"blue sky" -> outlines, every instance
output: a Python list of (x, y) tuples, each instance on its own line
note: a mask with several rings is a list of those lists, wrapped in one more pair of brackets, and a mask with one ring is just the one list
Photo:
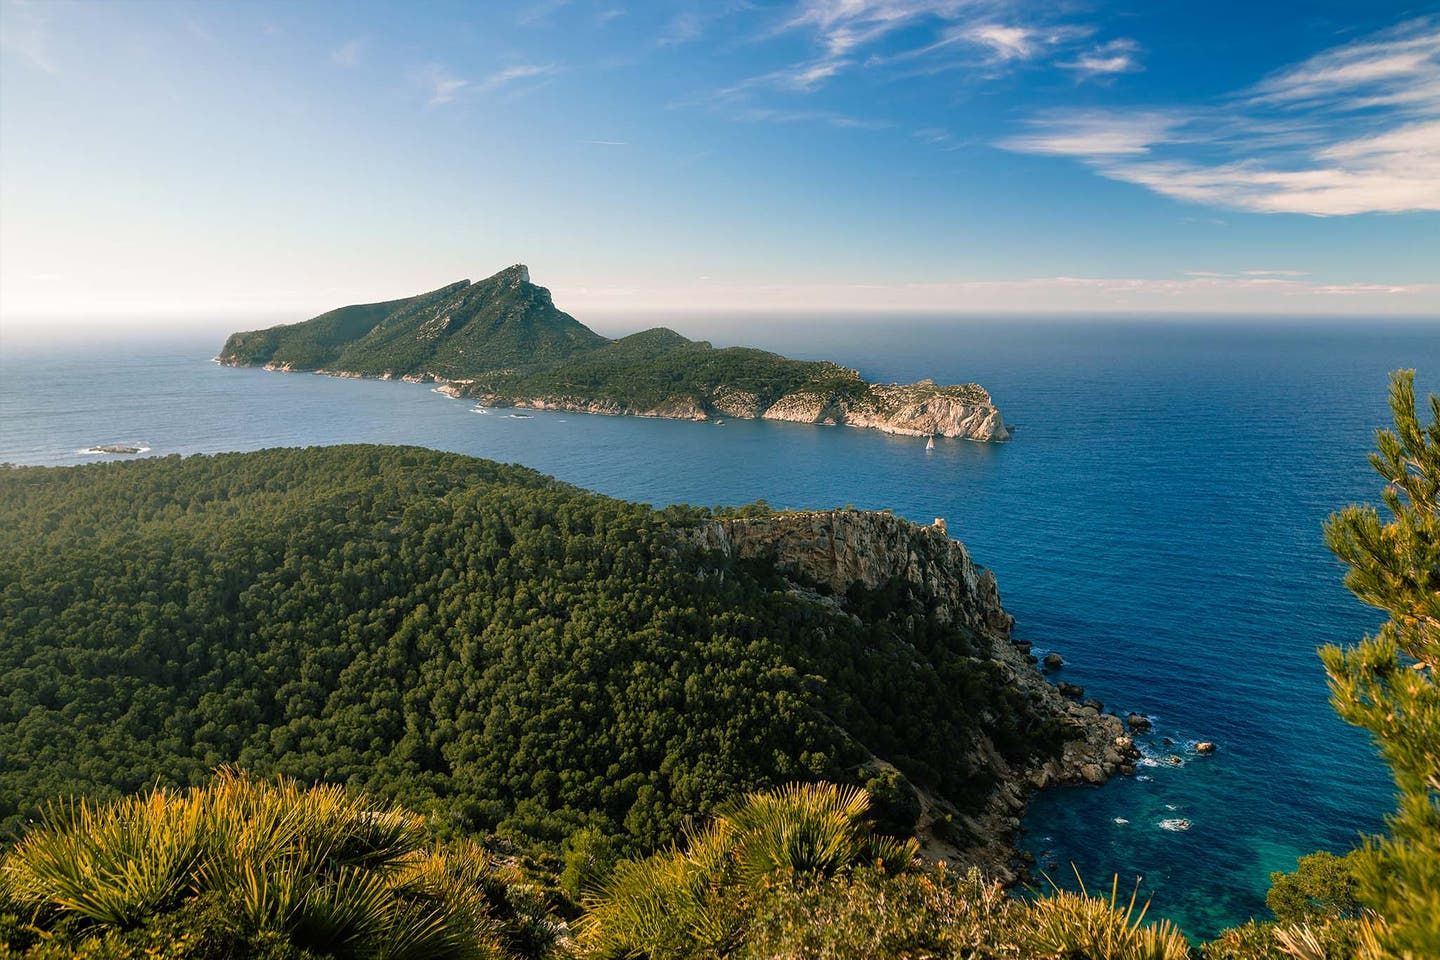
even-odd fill
[(1199, 311), (1440, 314), (1440, 8), (1433, 4), (1369, 2), (1019, 2), (1012, 0), (808, 0), (648, 4), (618, 0), (532, 0), (520, 3), (0, 2), (0, 309), (6, 318), (313, 313), (341, 303), (396, 297), (522, 261), (576, 315), (685, 310)]

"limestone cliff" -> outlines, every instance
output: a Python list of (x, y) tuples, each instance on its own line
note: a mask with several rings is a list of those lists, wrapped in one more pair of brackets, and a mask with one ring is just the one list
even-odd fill
[(480, 389), (471, 393), (478, 402), (487, 406), (553, 410), (616, 416), (637, 416), (687, 420), (752, 419), (867, 428), (894, 434), (922, 437), (934, 436), (982, 441), (1006, 441), (1012, 434), (987, 392), (976, 384), (938, 385), (926, 379), (914, 384), (869, 384), (855, 376), (857, 390), (802, 387), (767, 403), (756, 393), (721, 384), (708, 396), (678, 396), (653, 405), (639, 406), (615, 400), (563, 395), (528, 397)]
[(1018, 765), (1006, 761), (989, 742), (974, 747), (997, 778), (985, 813), (964, 820), (974, 841), (958, 848), (924, 828), (953, 810), (942, 799), (921, 793), (927, 819), (922, 820), (922, 838), (928, 855), (980, 865), (1001, 876), (1014, 876), (1014, 835), (1032, 790), (1062, 783), (1101, 783), (1130, 766), (1137, 754), (1120, 718), (1071, 701), (1040, 674), (1027, 644), (1011, 641), (1014, 619), (1003, 609), (994, 574), (974, 563), (965, 545), (949, 537), (944, 519), (923, 527), (887, 513), (840, 510), (775, 514), (756, 518), (717, 518), (684, 532), (693, 545), (739, 559), (766, 559), (795, 576), (798, 589), (823, 587), (830, 603), (843, 607), (845, 593), (855, 584), (875, 590), (897, 578), (911, 587), (938, 619), (969, 631), (980, 643), (982, 653), (998, 665), (1005, 680), (1026, 694), (1034, 709), (1059, 719), (1074, 732), (1058, 759), (1036, 758)]
[(987, 441), (1001, 441), (1010, 439), (1010, 432), (987, 392), (977, 384), (939, 385), (928, 379), (912, 384), (864, 384), (865, 389), (857, 396), (848, 396), (844, 393), (801, 390), (784, 396), (761, 414), (764, 419), (811, 423), (825, 423), (875, 429), (890, 433), (914, 436), (937, 436)]

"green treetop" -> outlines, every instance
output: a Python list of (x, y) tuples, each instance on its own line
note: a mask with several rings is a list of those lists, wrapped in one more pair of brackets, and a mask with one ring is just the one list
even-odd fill
[(1440, 662), (1440, 398), (1430, 395), (1430, 424), (1421, 424), (1416, 408), (1412, 370), (1393, 375), (1390, 397), (1395, 429), (1378, 431), (1378, 451), (1370, 461), (1387, 483), (1382, 496), (1389, 518), (1369, 506), (1352, 506), (1333, 516), (1326, 527), (1327, 543), (1350, 568), (1345, 583), (1362, 600), (1387, 612), (1390, 618), (1377, 633), (1352, 647), (1322, 649), (1336, 711), (1346, 720), (1371, 732), (1392, 770), (1399, 793), (1398, 811), (1390, 818), (1391, 836), (1374, 842), (1358, 868), (1363, 898), (1388, 921), (1366, 952), (1378, 957), (1440, 957), (1440, 693), (1435, 672)]

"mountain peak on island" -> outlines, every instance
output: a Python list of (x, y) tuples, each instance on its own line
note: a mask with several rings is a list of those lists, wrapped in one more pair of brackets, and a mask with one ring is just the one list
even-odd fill
[(497, 273), (492, 279), (516, 277), (522, 282), (528, 283), (532, 282), (528, 266), (522, 263), (517, 263)]
[(472, 397), (489, 406), (516, 406), (687, 419), (762, 419), (860, 426), (906, 435), (1006, 440), (1010, 433), (988, 393), (977, 384), (936, 385), (931, 379), (908, 385), (867, 383), (853, 370), (828, 362), (795, 360), (757, 349), (737, 347), (718, 349), (660, 326), (615, 340), (600, 335), (556, 307), (549, 289), (533, 284), (528, 266), (518, 262), (482, 280), (458, 282), (406, 299), (342, 307), (304, 322), (231, 335), (218, 359), (227, 365), (440, 383), (450, 395)]

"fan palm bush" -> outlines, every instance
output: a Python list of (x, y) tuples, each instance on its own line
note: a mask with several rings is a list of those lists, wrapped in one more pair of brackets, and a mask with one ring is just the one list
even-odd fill
[(1190, 955), (1190, 946), (1184, 935), (1168, 920), (1146, 926), (1144, 920), (1150, 903), (1138, 904), (1138, 885), (1123, 906), (1120, 898), (1119, 877), (1114, 876), (1109, 897), (1092, 897), (1081, 880), (1079, 893), (1056, 888), (1049, 895), (1030, 903), (1023, 938), (1033, 956), (1095, 960), (1186, 960)]
[(297, 950), (311, 955), (396, 960), (542, 957), (554, 949), (562, 930), (549, 920), (544, 902), (475, 843), (428, 847), (424, 820), (397, 807), (381, 805), (330, 786), (305, 788), (289, 780), (263, 781), (226, 769), (205, 787), (184, 792), (159, 789), (103, 805), (77, 800), (56, 806), (5, 855), (0, 873), (7, 908), (38, 941), (71, 941), (76, 954), (94, 948), (98, 955), (130, 956), (121, 945), (136, 946), (135, 957), (156, 946), (157, 929), (173, 930), (159, 939), (172, 942), (186, 931), (174, 930), (178, 917), (204, 915), (207, 939), (226, 955), (287, 956)]
[(772, 791), (751, 793), (724, 806), (710, 825), (690, 835), (684, 850), (674, 848), (641, 861), (622, 861), (599, 893), (587, 900), (580, 941), (596, 956), (667, 958), (731, 955), (741, 946), (758, 902), (773, 888), (832, 876), (852, 868), (868, 867), (890, 875), (914, 869), (919, 848), (913, 839), (901, 841), (875, 834), (869, 820), (869, 797), (862, 788), (819, 783), (790, 785)]

